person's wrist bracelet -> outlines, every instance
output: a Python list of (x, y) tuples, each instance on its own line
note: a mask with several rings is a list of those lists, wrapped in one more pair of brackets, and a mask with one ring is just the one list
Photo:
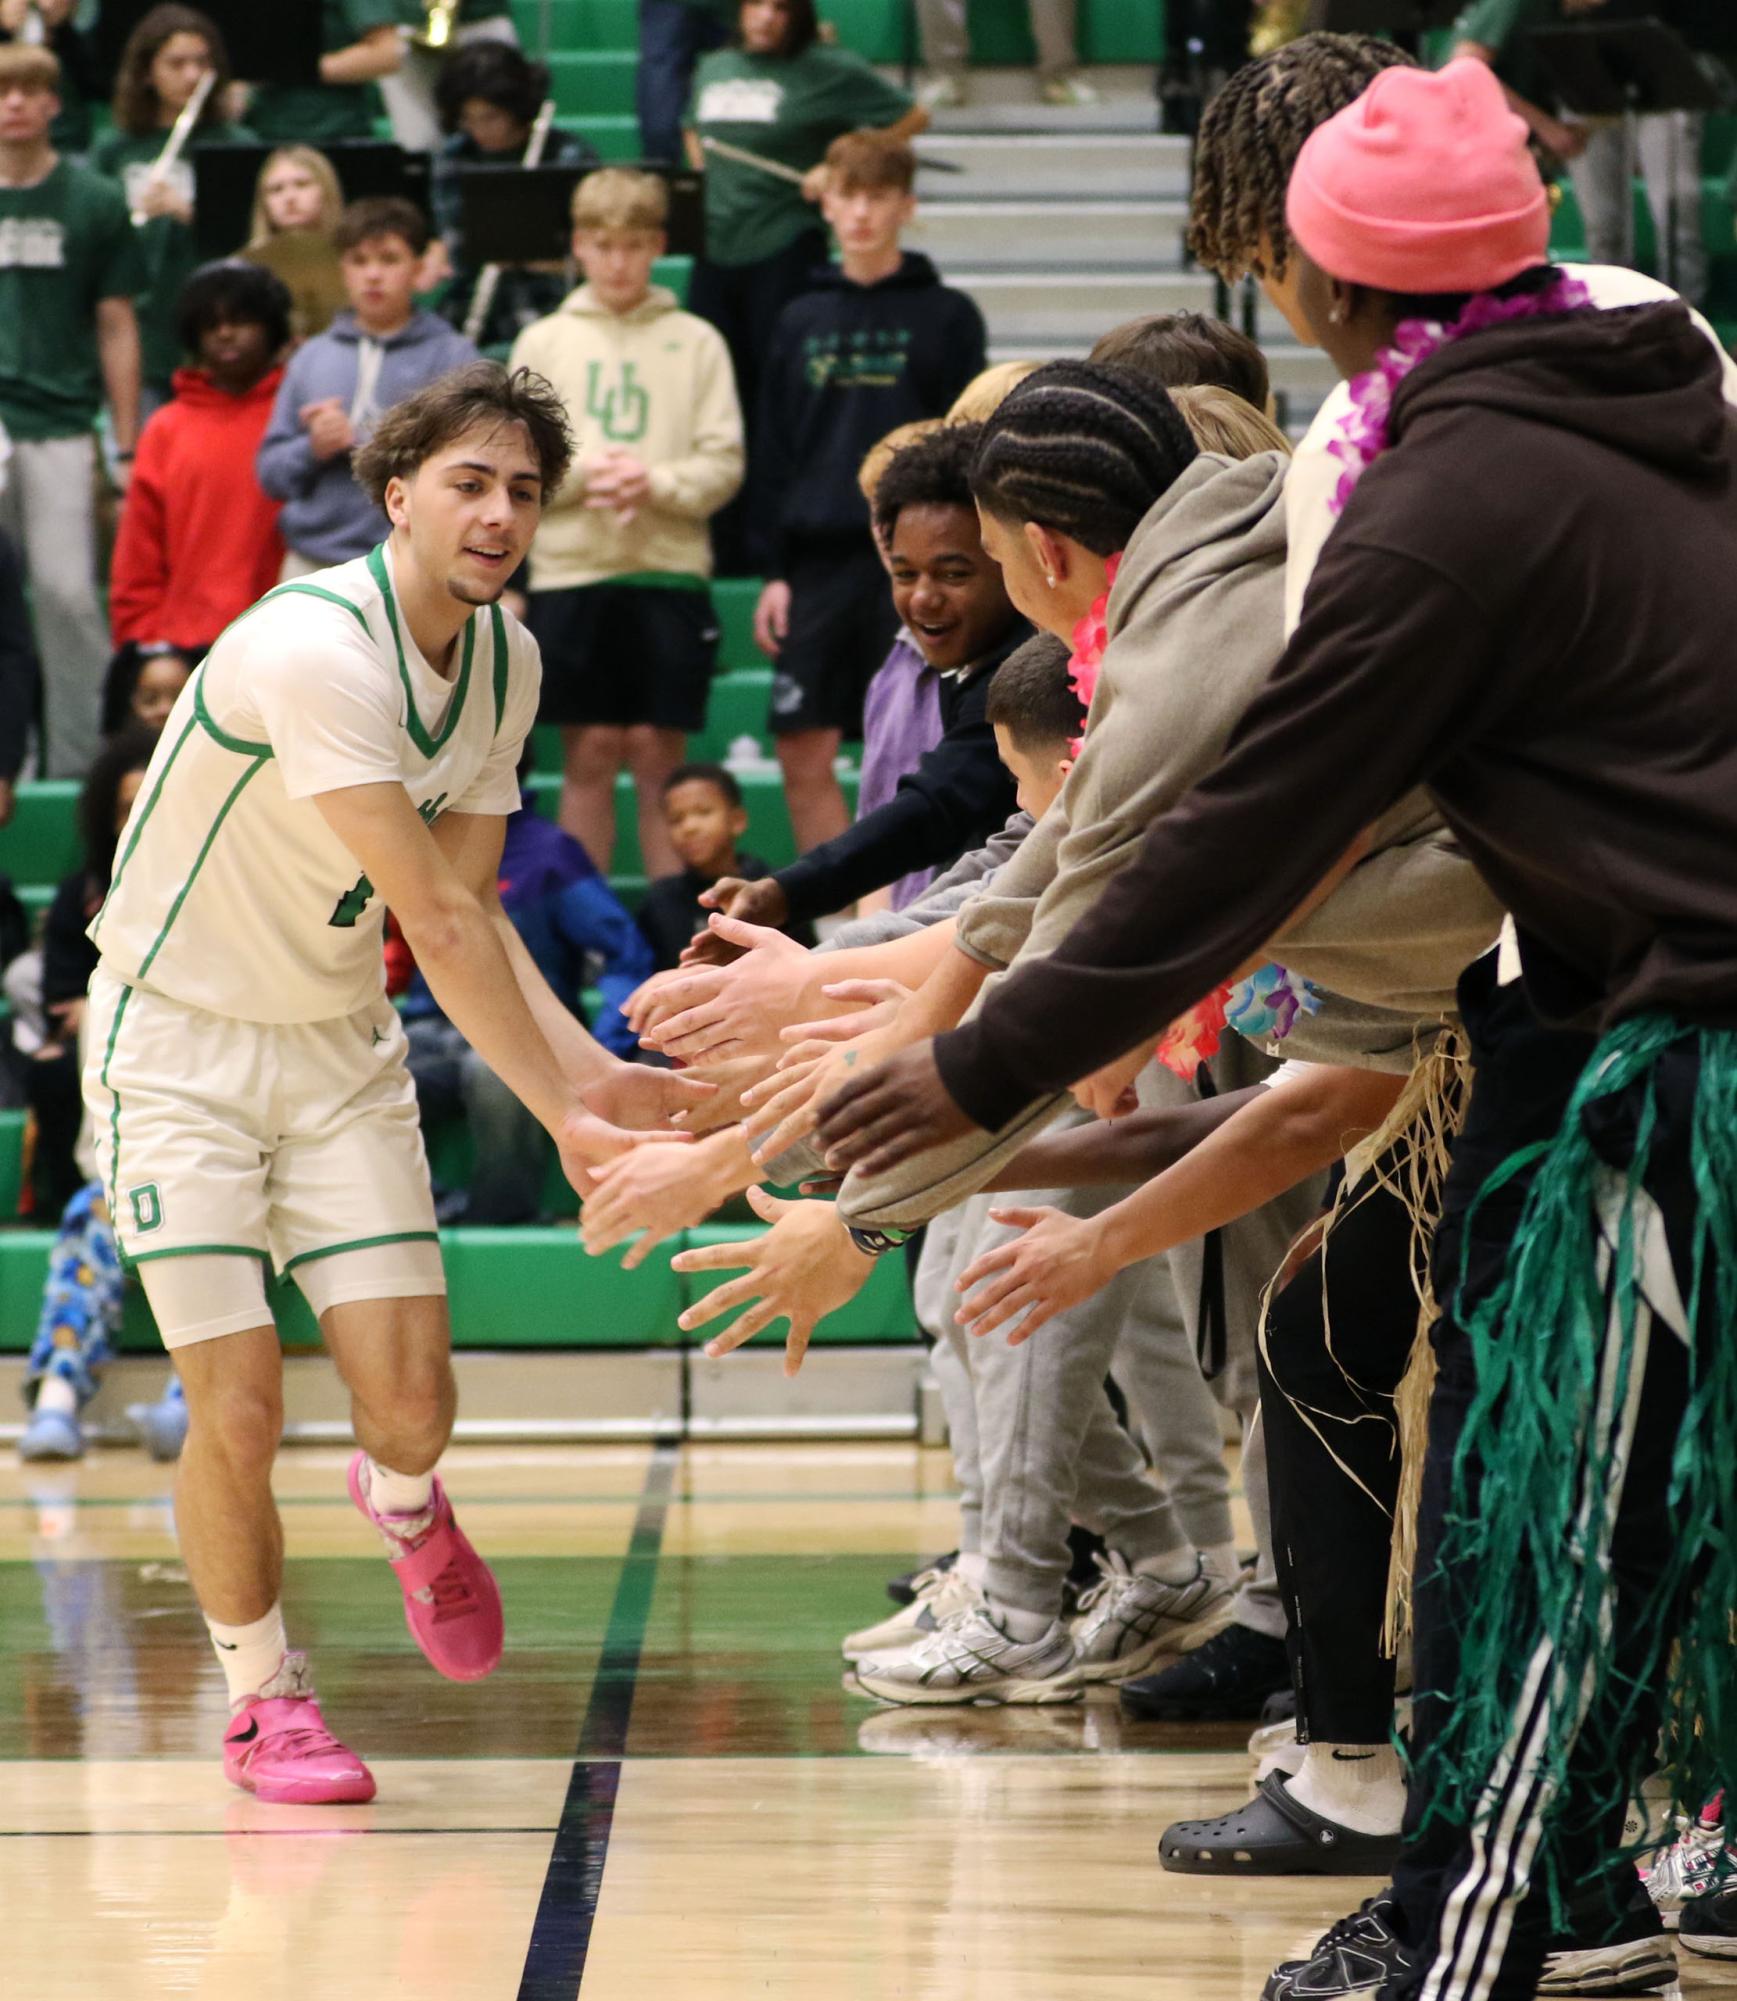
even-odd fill
[(877, 1259), (903, 1247), (913, 1233), (890, 1229), (869, 1229), (847, 1226), (849, 1236), (853, 1244), (860, 1253), (872, 1259)]

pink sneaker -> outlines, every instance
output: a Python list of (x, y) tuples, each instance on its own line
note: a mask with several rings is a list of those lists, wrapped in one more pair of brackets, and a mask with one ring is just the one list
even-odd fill
[(322, 1717), (302, 1653), (290, 1652), (268, 1688), (292, 1692), (256, 1695), (234, 1711), (224, 1739), (224, 1772), (231, 1783), (265, 1802), (277, 1804), (365, 1803), (376, 1796), (375, 1780), (361, 1760), (332, 1736)]
[(407, 1626), (427, 1660), (446, 1678), (462, 1682), (483, 1679), (498, 1666), (504, 1643), (504, 1620), (498, 1588), (492, 1575), (458, 1526), (441, 1482), (434, 1480), (431, 1526), (408, 1539), (394, 1530), (394, 1517), (375, 1512), (361, 1485), (367, 1456), (359, 1451), (349, 1464), (348, 1485), (353, 1502), (382, 1535), (403, 1593)]

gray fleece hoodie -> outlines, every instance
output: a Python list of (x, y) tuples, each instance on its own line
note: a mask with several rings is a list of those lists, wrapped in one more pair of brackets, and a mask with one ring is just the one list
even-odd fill
[(315, 459), (299, 414), (304, 405), (334, 397), (344, 405), (360, 438), (366, 440), (386, 410), (419, 388), (478, 357), (473, 345), (436, 315), (418, 312), (400, 332), (379, 339), (363, 334), (351, 312), (340, 313), (326, 332), (307, 341), (290, 359), (256, 462), (260, 484), (268, 495), (284, 503), (279, 525), (288, 549), (328, 566), (363, 557), (386, 537), (387, 521), (356, 484), (347, 453), (321, 463)]
[[(1060, 798), (986, 890), (960, 913), (955, 943), (990, 967), (1053, 951), (1138, 847), (1146, 828), (1217, 764), (1232, 729), (1282, 653), (1286, 538), (1283, 491), (1288, 461), (1271, 452), (1239, 463), (1206, 454), (1154, 505), (1131, 537), (1107, 607), (1108, 640), (1082, 752)], [(1421, 1024), (1450, 1012), (1458, 973), (1494, 937), (1500, 910), (1457, 856), (1426, 799), (1415, 793), (1390, 812), (1375, 830), (1372, 855), (1314, 916), (1283, 940), (1285, 964), (1330, 991), (1320, 1015), (1292, 1032), (1284, 1054), (1407, 1072)], [(974, 1192), (1067, 1102), (1059, 1096), (1034, 1103), (997, 1135), (974, 1132), (870, 1180), (853, 1170), (840, 1193), (840, 1209), (857, 1225), (909, 1227)]]

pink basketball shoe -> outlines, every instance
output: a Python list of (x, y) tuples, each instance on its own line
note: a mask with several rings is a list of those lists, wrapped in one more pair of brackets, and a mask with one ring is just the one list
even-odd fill
[(231, 1783), (265, 1802), (277, 1804), (365, 1803), (376, 1796), (375, 1780), (361, 1760), (332, 1736), (323, 1719), (307, 1669), (305, 1654), (290, 1652), (268, 1688), (274, 1692), (253, 1696), (234, 1711), (224, 1739), (224, 1773)]
[(462, 1682), (483, 1679), (499, 1664), (505, 1639), (502, 1605), (494, 1578), (456, 1523), (452, 1509), (438, 1478), (432, 1487), (432, 1524), (406, 1537), (395, 1526), (396, 1517), (375, 1512), (364, 1489), (366, 1455), (358, 1451), (350, 1465), (347, 1484), (354, 1504), (380, 1531), (402, 1590), (408, 1629), (427, 1659), (446, 1678)]

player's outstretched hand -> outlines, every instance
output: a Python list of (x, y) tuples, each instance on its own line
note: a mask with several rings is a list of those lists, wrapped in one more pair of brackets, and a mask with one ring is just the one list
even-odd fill
[(580, 1232), (586, 1253), (599, 1256), (638, 1235), (623, 1260), (623, 1269), (636, 1269), (659, 1243), (704, 1221), (732, 1191), (735, 1184), (721, 1187), (707, 1150), (672, 1143), (638, 1146), (600, 1170), (584, 1203)]
[(596, 1081), (585, 1086), (580, 1094), (585, 1107), (613, 1125), (632, 1131), (667, 1131), (679, 1115), (696, 1109), (715, 1094), (717, 1087), (713, 1082), (642, 1064), (619, 1063)]
[(656, 997), (658, 1018), (640, 1029), (643, 1044), (686, 1064), (756, 1053), (774, 1056), (779, 1049), (778, 1031), (800, 1007), (811, 955), (806, 947), (770, 928), (719, 914), (711, 919), (712, 929), (729, 944), (745, 948), (728, 966), (687, 967), (688, 978), (670, 983)]
[(652, 1144), (688, 1144), (690, 1136), (683, 1133), (626, 1131), (587, 1111), (573, 1111), (566, 1116), (554, 1135), (564, 1172), (572, 1188), (584, 1199), (595, 1185), (600, 1170), (634, 1148)]
[(881, 1172), (920, 1152), (971, 1131), (973, 1122), (948, 1094), (935, 1061), (932, 1038), (901, 1049), (843, 1085), (821, 1105), (817, 1141), (829, 1167), (842, 1172), (856, 1167), (866, 1174)]
[(686, 1272), (745, 1268), (745, 1275), (719, 1286), (683, 1314), (678, 1325), (689, 1331), (745, 1303), (750, 1308), (733, 1325), (707, 1343), (705, 1353), (715, 1359), (735, 1350), (781, 1317), (789, 1321), (784, 1372), (791, 1378), (799, 1371), (817, 1322), (853, 1299), (869, 1276), (874, 1262), (857, 1250), (831, 1203), (785, 1201), (753, 1188), (747, 1197), (756, 1214), (774, 1227), (760, 1237), (686, 1251), (671, 1260), (673, 1270)]
[(1116, 1275), (1096, 1220), (1077, 1219), (1050, 1207), (1009, 1207), (990, 1210), (991, 1221), (1021, 1229), (1025, 1233), (978, 1256), (958, 1277), (955, 1289), (967, 1295), (955, 1316), (956, 1322), (977, 1336), (1011, 1324), (1007, 1345), (1020, 1345), (1048, 1320), (1089, 1298)]
[(677, 966), (657, 971), (640, 984), (621, 1006), (622, 1015), (636, 1035), (645, 1033), (646, 1028), (680, 1005), (672, 1006), (665, 998), (669, 988), (692, 977), (688, 969)]

